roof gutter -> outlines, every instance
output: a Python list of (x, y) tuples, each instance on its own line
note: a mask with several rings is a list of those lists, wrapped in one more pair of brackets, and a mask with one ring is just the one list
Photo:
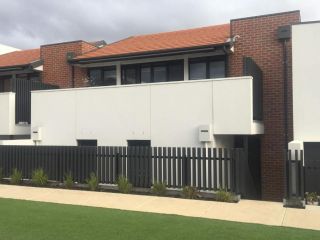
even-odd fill
[(195, 53), (213, 51), (220, 49), (226, 52), (226, 53), (229, 51), (225, 51), (226, 48), (230, 48), (232, 44), (229, 43), (231, 42), (226, 42), (226, 43), (215, 45), (204, 46), (200, 47), (188, 48), (184, 48), (172, 50), (156, 51), (152, 51), (148, 52), (128, 54), (122, 55), (118, 55), (110, 57), (98, 57), (94, 58), (76, 59), (71, 59), (70, 58), (69, 63), (74, 64), (86, 64), (91, 63), (110, 62), (117, 61), (141, 59), (143, 58), (158, 57), (176, 55), (186, 54), (191, 53)]

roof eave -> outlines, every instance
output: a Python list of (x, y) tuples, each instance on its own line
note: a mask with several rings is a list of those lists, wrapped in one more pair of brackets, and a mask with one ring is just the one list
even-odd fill
[(157, 57), (175, 55), (190, 53), (194, 53), (212, 51), (216, 50), (220, 48), (231, 46), (230, 42), (225, 42), (223, 43), (215, 44), (200, 46), (184, 48), (156, 51), (143, 52), (126, 54), (109, 56), (94, 57), (88, 58), (72, 59), (68, 61), (72, 64), (87, 64), (89, 63), (108, 62), (124, 60), (129, 60), (145, 58), (152, 57)]
[(42, 65), (43, 63), (43, 61), (41, 60), (37, 60), (32, 62), (31, 63), (18, 65), (8, 66), (6, 66), (0, 67), (0, 72), (13, 71), (15, 71), (27, 69), (31, 70)]

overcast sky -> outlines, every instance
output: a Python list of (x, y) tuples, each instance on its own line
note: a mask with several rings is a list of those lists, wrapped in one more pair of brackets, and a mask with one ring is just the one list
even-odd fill
[(320, 0), (0, 0), (0, 43), (24, 49), (31, 48), (36, 48), (43, 44), (81, 39), (91, 41), (104, 39), (108, 43), (133, 35), (166, 31), (224, 23), (228, 23), (230, 19), (293, 10), (301, 10), (302, 21), (320, 20)]

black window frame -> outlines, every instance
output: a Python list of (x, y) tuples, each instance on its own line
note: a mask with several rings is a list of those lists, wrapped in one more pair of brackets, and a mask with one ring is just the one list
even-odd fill
[[(141, 84), (141, 69), (144, 68), (150, 67), (151, 73), (150, 83), (160, 83), (158, 82), (154, 82), (154, 67), (164, 66), (166, 69), (166, 81), (163, 82), (172, 82), (172, 80), (170, 80), (169, 67), (171, 65), (177, 64), (181, 64), (182, 68), (182, 79), (180, 80), (173, 80), (176, 81), (183, 81), (184, 79), (184, 60), (182, 59), (177, 59), (179, 60), (175, 60), (156, 62), (142, 63), (121, 65), (121, 85), (128, 85), (131, 83), (126, 83), (125, 80), (125, 72), (126, 68), (132, 68), (136, 69), (137, 76), (137, 80), (135, 84)], [(143, 82), (143, 84), (148, 84), (145, 82)]]
[(206, 65), (206, 78), (204, 79), (211, 79), (210, 76), (210, 64), (211, 62), (215, 62), (224, 61), (224, 77), (227, 77), (227, 70), (228, 66), (227, 62), (228, 62), (227, 56), (223, 55), (221, 56), (215, 56), (203, 57), (193, 58), (189, 58), (188, 65), (188, 73), (189, 79), (187, 80), (201, 80), (199, 79), (190, 79), (191, 73), (190, 71), (191, 69), (190, 65), (193, 63), (205, 63)]
[[(117, 75), (116, 66), (105, 66), (103, 67), (98, 67), (88, 68), (87, 71), (87, 76), (89, 79), (89, 83), (91, 87), (100, 86), (113, 86), (117, 85)], [(113, 85), (92, 85), (90, 73), (91, 70), (98, 70), (100, 71), (100, 75), (101, 79), (100, 82), (103, 82), (104, 80), (104, 72), (107, 70), (111, 70), (115, 71), (115, 84)]]

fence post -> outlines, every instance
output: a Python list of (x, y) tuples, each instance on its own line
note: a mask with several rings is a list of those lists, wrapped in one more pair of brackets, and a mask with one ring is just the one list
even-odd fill
[(240, 167), (241, 163), (240, 163), (243, 159), (243, 149), (238, 149), (240, 148), (236, 149), (235, 150), (235, 161), (234, 159), (235, 165), (235, 171), (234, 169), (235, 177), (235, 194), (237, 194), (237, 195), (241, 193), (241, 176), (240, 178), (241, 171)]
[(120, 160), (119, 154), (120, 155), (118, 150), (119, 150), (117, 147), (115, 153), (114, 151), (115, 155), (115, 167), (114, 165), (115, 171), (115, 177), (114, 175), (115, 179), (115, 181), (116, 183), (119, 176), (120, 164), (119, 162)]
[(300, 159), (301, 163), (300, 172), (300, 177), (301, 181), (300, 182), (301, 196), (304, 197), (305, 191), (305, 172), (304, 159), (303, 150), (300, 150)]

